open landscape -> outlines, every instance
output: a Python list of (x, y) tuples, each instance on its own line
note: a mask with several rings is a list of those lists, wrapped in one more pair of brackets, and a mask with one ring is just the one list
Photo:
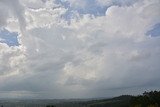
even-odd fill
[(46, 100), (38, 99), (28, 99), (20, 100), (16, 99), (4, 100), (0, 100), (0, 103), (1, 107), (159, 107), (160, 105), (160, 91), (150, 91), (152, 92), (147, 92), (143, 93), (143, 95), (136, 96), (126, 95), (118, 96), (120, 97), (97, 99), (99, 98), (89, 99), (50, 99)]
[(0, 107), (160, 107), (160, 0), (0, 0)]

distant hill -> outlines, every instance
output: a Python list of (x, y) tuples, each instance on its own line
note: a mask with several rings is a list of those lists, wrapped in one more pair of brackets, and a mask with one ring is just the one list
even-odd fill
[(100, 100), (94, 101), (90, 101), (87, 105), (87, 107), (128, 107), (129, 106), (130, 100), (132, 96), (128, 95), (123, 95), (121, 96), (109, 99)]
[(55, 99), (51, 100), (16, 100), (17, 99), (11, 100), (0, 100), (0, 107), (160, 107), (160, 91), (152, 91), (150, 92), (145, 92), (141, 95), (135, 96), (127, 95), (123, 95), (121, 96), (108, 99), (69, 99), (67, 100), (63, 99), (59, 100)]
[(160, 107), (160, 91), (152, 91), (150, 92), (144, 92), (143, 95), (136, 96), (124, 95), (110, 99), (93, 101), (88, 102), (87, 107)]

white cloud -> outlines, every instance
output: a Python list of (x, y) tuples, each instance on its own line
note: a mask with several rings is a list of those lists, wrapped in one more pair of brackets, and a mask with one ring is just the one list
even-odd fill
[(6, 18), (7, 20), (8, 15), (8, 11), (6, 6), (4, 6), (0, 1), (0, 14), (1, 12), (0, 19), (0, 27), (5, 25), (7, 21)]
[[(55, 6), (54, 2), (49, 1), (47, 2), (31, 0), (29, 1), (23, 0), (21, 3), (23, 7), (23, 12), (26, 14), (20, 14), (17, 20), (22, 21), (27, 29), (25, 29), (24, 36), (19, 37), (19, 40), (22, 46), (16, 47), (9, 47), (4, 44), (0, 43), (0, 60), (1, 58), (0, 67), (0, 79), (1, 91), (8, 90), (9, 92), (17, 93), (24, 92), (21, 97), (26, 96), (25, 93), (29, 93), (28, 96), (33, 97), (54, 97), (52, 98), (61, 97), (91, 97), (102, 96), (102, 92), (108, 92), (108, 90), (113, 89), (114, 90), (109, 92), (112, 94), (124, 94), (120, 92), (124, 89), (128, 91), (137, 87), (145, 89), (148, 88), (159, 87), (160, 84), (154, 82), (160, 79), (159, 74), (160, 43), (158, 38), (151, 38), (145, 35), (146, 33), (151, 27), (159, 22), (160, 15), (159, 10), (159, 0), (152, 0), (154, 1), (147, 0), (139, 1), (130, 6), (111, 6), (106, 12), (105, 16), (94, 17), (92, 14), (86, 14), (81, 16), (77, 19), (72, 19), (70, 25), (60, 16), (66, 13), (66, 9), (62, 6), (53, 9), (52, 6)], [(11, 30), (13, 25), (18, 27), (16, 19), (13, 18), (5, 27)], [(150, 86), (151, 83), (156, 83), (152, 86)], [(134, 90), (137, 92), (144, 90)], [(75, 1), (71, 1), (69, 2), (78, 3)], [(11, 81), (12, 78), (16, 81)], [(4, 22), (6, 20), (0, 19)], [(4, 26), (4, 23), (0, 26)], [(32, 5), (32, 3), (37, 5)], [(63, 93), (63, 96), (60, 94)]]
[(0, 60), (1, 58), (0, 63), (0, 76), (2, 80), (1, 81), (2, 83), (3, 79), (3, 78), (12, 76), (13, 75), (17, 75), (21, 73), (25, 68), (25, 64), (24, 66), (25, 60), (25, 53), (24, 55), (25, 49), (22, 47), (10, 47), (8, 46), (4, 43), (0, 43)]
[(37, 27), (49, 27), (56, 23), (61, 21), (60, 19), (62, 14), (64, 14), (66, 10), (67, 9), (62, 8), (52, 9), (41, 8), (39, 9), (34, 10), (36, 9), (29, 9), (26, 13), (28, 24), (27, 28), (30, 29)]

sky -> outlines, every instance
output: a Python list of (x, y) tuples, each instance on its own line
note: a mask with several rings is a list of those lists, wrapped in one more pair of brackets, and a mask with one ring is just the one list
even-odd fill
[(0, 0), (0, 98), (32, 98), (45, 99), (51, 98), (55, 99), (68, 98), (88, 98), (111, 97), (126, 94), (135, 95), (145, 92), (143, 91), (160, 90), (160, 10), (160, 0)]

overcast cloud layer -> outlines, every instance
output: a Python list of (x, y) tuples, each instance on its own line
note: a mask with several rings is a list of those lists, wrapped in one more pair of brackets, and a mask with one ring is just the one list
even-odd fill
[[(144, 91), (153, 90), (160, 90), (160, 33), (156, 33), (155, 37), (153, 32), (158, 32), (160, 27), (155, 27), (160, 24), (160, 0), (0, 0), (0, 30), (2, 31), (7, 30), (9, 37), (5, 40), (0, 32), (0, 97), (3, 98), (78, 98), (101, 97), (106, 97), (115, 96), (123, 94), (138, 94)], [(11, 47), (5, 41), (12, 41), (11, 35), (15, 33), (18, 33), (16, 45), (12, 45), (15, 41), (14, 39)]]

